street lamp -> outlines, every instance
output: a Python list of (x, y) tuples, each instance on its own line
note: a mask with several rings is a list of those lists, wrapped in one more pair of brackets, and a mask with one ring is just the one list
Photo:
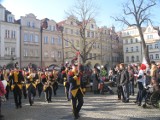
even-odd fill
[(64, 38), (63, 34), (64, 28), (63, 26), (59, 26), (59, 28), (61, 32), (62, 44), (62, 61), (64, 65)]

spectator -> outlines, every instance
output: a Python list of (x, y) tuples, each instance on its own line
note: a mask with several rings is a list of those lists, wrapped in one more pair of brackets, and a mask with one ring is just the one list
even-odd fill
[(7, 81), (5, 80), (1, 81), (0, 82), (0, 120), (5, 117), (1, 114), (1, 97), (6, 94), (6, 90), (5, 89), (7, 85)]
[(134, 97), (134, 71), (132, 66), (130, 65), (128, 66), (129, 80), (129, 91), (130, 95), (133, 95)]
[(122, 62), (120, 65), (121, 74), (120, 83), (123, 89), (123, 95), (122, 93), (123, 97), (123, 100), (122, 101), (126, 103), (129, 102), (129, 77), (128, 72), (125, 68), (125, 66)]
[(98, 68), (94, 68), (93, 79), (93, 88), (94, 94), (98, 94), (98, 90), (99, 78), (99, 72), (100, 72)]

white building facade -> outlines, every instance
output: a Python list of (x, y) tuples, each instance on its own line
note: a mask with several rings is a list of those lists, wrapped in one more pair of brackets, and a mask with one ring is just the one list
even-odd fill
[(11, 65), (14, 65), (15, 62), (19, 62), (20, 58), (20, 52), (19, 48), (20, 44), (20, 25), (15, 22), (15, 19), (13, 14), (5, 9), (1, 4), (0, 6), (0, 66), (5, 66), (7, 67)]

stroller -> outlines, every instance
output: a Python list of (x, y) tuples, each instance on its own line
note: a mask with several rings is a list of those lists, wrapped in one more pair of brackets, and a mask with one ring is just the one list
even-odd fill
[(112, 96), (114, 93), (111, 87), (105, 84), (103, 80), (100, 80), (100, 84), (99, 82), (98, 88), (100, 92), (100, 94), (104, 94), (104, 92), (109, 92)]
[[(148, 105), (151, 105), (156, 108), (158, 108), (159, 104), (158, 106), (160, 99), (160, 89), (158, 90), (155, 91), (153, 87), (154, 86), (148, 85), (147, 88), (144, 89), (144, 91), (143, 95), (145, 99), (145, 103), (141, 106), (144, 108), (146, 108), (148, 103)], [(160, 84), (159, 87), (160, 88)]]

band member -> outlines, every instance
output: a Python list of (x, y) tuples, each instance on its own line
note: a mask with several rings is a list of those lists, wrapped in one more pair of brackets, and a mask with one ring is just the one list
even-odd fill
[(53, 71), (54, 72), (50, 74), (50, 78), (52, 83), (52, 85), (54, 96), (58, 95), (57, 94), (56, 92), (58, 88), (58, 84), (57, 79), (58, 75), (57, 77), (57, 73), (54, 69)]
[(43, 74), (42, 80), (43, 84), (44, 84), (43, 89), (45, 93), (45, 101), (48, 101), (48, 103), (53, 102), (51, 101), (52, 95), (52, 86), (51, 81), (52, 80), (48, 79), (48, 72), (44, 73), (46, 74)]
[(62, 78), (61, 82), (62, 80), (64, 85), (66, 97), (68, 101), (70, 100), (69, 97), (69, 83), (67, 77), (68, 79), (67, 74), (68, 69), (66, 67), (66, 70), (64, 66), (62, 66), (61, 69), (61, 80)]
[(24, 69), (23, 74), (24, 78), (24, 82), (23, 83), (22, 88), (24, 99), (27, 99), (27, 89), (26, 88), (27, 76), (29, 76), (29, 72), (26, 71), (26, 69)]
[(34, 98), (36, 95), (36, 85), (34, 79), (35, 81), (34, 76), (35, 78), (35, 73), (32, 72), (32, 68), (31, 70), (30, 68), (29, 75), (27, 78), (27, 82), (26, 87), (28, 91), (28, 95), (30, 106), (32, 106), (34, 102)]
[(74, 65), (71, 72), (70, 70), (68, 73), (69, 76), (70, 90), (71, 93), (70, 94), (71, 100), (72, 98), (72, 103), (74, 118), (77, 119), (80, 117), (79, 114), (80, 110), (83, 105), (84, 101), (83, 100), (83, 92), (81, 88), (81, 82), (77, 71)]
[(16, 106), (16, 108), (21, 108), (22, 106), (21, 97), (22, 99), (22, 90), (21, 92), (22, 88), (22, 81), (24, 81), (24, 78), (22, 74), (22, 71), (17, 71), (19, 70), (15, 68), (15, 70), (11, 72), (13, 73), (9, 74), (11, 75), (10, 79), (11, 79), (13, 84), (12, 84), (11, 88), (13, 91), (15, 104)]
[(36, 80), (36, 85), (38, 92), (39, 99), (41, 96), (41, 94), (43, 90), (42, 78), (42, 74), (39, 68), (38, 77), (39, 79)]

